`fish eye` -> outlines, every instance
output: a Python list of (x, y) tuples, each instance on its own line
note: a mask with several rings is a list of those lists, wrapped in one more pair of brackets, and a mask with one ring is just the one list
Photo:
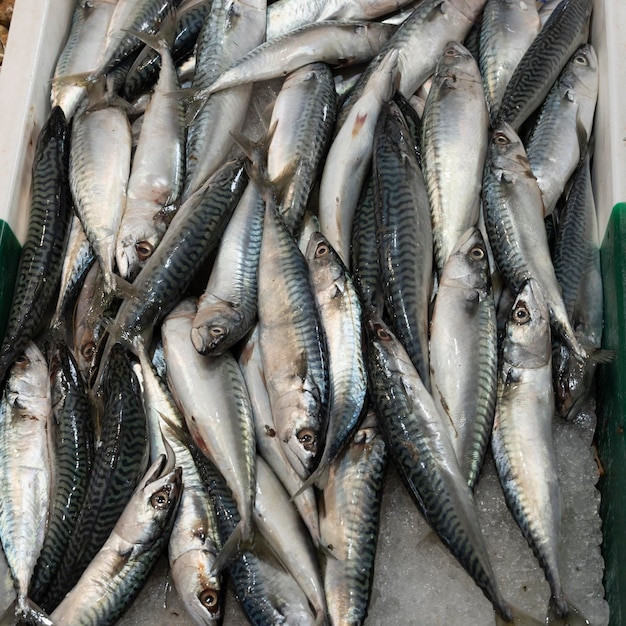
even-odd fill
[(85, 360), (91, 360), (93, 357), (96, 349), (94, 341), (89, 341), (82, 346), (80, 351), (82, 356)]
[(574, 58), (574, 62), (579, 65), (586, 66), (588, 65), (588, 61), (587, 57), (583, 54), (582, 53), (577, 55)]
[(198, 598), (203, 607), (207, 609), (212, 615), (218, 613), (220, 609), (219, 604), (219, 595), (216, 589), (209, 588), (202, 591), (198, 596)]
[(140, 261), (144, 261), (151, 256), (154, 250), (154, 246), (150, 242), (146, 241), (141, 241), (136, 243), (135, 248), (137, 254)]
[(305, 450), (310, 451), (315, 451), (316, 433), (312, 429), (306, 428), (299, 431), (296, 435), (297, 439), (301, 443)]
[(317, 246), (315, 252), (315, 256), (316, 258), (320, 258), (325, 256), (329, 254), (330, 250), (329, 246), (326, 242), (322, 241), (317, 244)]
[(529, 322), (531, 318), (530, 313), (528, 309), (524, 303), (520, 303), (514, 311), (513, 316), (515, 322), (521, 325), (523, 325)]
[(499, 131), (495, 133), (494, 137), (494, 141), (497, 145), (504, 146), (508, 145), (510, 142), (508, 138), (504, 132), (500, 131)]
[(22, 366), (25, 366), (30, 364), (30, 360), (28, 356), (24, 353), (18, 356), (15, 360), (15, 364)]
[(170, 496), (168, 490), (163, 489), (156, 492), (150, 497), (150, 502), (153, 508), (163, 510), (169, 505), (170, 501)]
[(383, 328), (380, 324), (375, 324), (374, 327), (376, 333), (376, 337), (381, 340), (384, 341), (389, 341), (391, 340), (391, 336), (389, 332)]
[(470, 250), (469, 254), (473, 259), (478, 260), (482, 260), (485, 256), (485, 251), (482, 246), (478, 245), (476, 245)]
[(221, 338), (226, 335), (226, 329), (222, 327), (218, 326), (215, 326), (210, 328), (209, 332), (211, 336), (215, 339), (217, 339)]
[(448, 47), (444, 52), (444, 56), (449, 57), (457, 57), (458, 55), (456, 49), (453, 47)]

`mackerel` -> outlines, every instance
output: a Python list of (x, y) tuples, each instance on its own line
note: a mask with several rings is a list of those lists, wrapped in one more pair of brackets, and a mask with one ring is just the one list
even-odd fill
[(33, 342), (29, 342), (25, 350), (18, 355), (9, 372), (0, 403), (0, 483), (3, 495), (2, 505), (0, 509), (0, 539), (14, 581), (17, 594), (16, 616), (23, 615), (27, 610), (27, 594), (29, 583), (43, 544), (50, 501), (51, 475), (50, 431), (52, 416), (50, 381), (47, 363), (42, 353)]
[(28, 234), (21, 252), (14, 291), (4, 338), (0, 348), (0, 383), (4, 381), (12, 361), (24, 351), (29, 342), (43, 328), (48, 310), (55, 297), (61, 274), (62, 260), (68, 235), (72, 209), (71, 196), (67, 180), (68, 170), (69, 134), (64, 114), (59, 107), (54, 107), (40, 132), (35, 150), (32, 175), (32, 188)]
[(114, 623), (143, 586), (165, 545), (172, 527), (182, 491), (180, 467), (172, 469), (165, 465), (165, 460), (162, 456), (148, 470), (140, 482), (104, 544), (77, 583), (51, 615), (52, 622), (59, 626), (107, 626)]
[(479, 65), (483, 82), (486, 100), (489, 110), (491, 122), (495, 122), (508, 83), (521, 59), (539, 32), (541, 25), (535, 0), (487, 0), (484, 10), (480, 32), (479, 47)]
[(287, 75), (293, 71), (310, 63), (323, 62), (332, 65), (348, 65), (369, 61), (388, 42), (396, 27), (372, 22), (341, 22), (330, 20), (306, 25), (275, 39), (269, 40), (259, 45), (224, 71), (206, 90), (199, 93), (201, 97), (232, 87), (251, 82), (257, 82)]
[(419, 372), (425, 385), (429, 388), (428, 347), (428, 311), (433, 275), (433, 242), (429, 201), (422, 174), (417, 164), (414, 150), (407, 126), (396, 104), (390, 101), (383, 110), (377, 126), (374, 147), (374, 193), (378, 250), (381, 280), (387, 309), (394, 322), (395, 331)]
[(171, 312), (162, 325), (162, 332), (168, 383), (175, 400), (196, 443), (224, 477), (235, 499), (241, 523), (231, 537), (231, 541), (223, 546), (221, 556), (213, 567), (218, 570), (238, 551), (242, 542), (251, 541), (255, 477), (255, 436), (250, 401), (243, 377), (234, 357), (228, 351), (219, 356), (205, 357), (197, 353), (190, 339), (190, 333), (196, 312), (196, 304), (190, 300), (184, 300)]
[(461, 239), (446, 263), (440, 278), (431, 321), (430, 352), (430, 376), (434, 401), (455, 451), (459, 465), (469, 487), (473, 489), (477, 481), (489, 440), (495, 407), (497, 364), (497, 342), (496, 311), (491, 284), (486, 248), (479, 230), (472, 227)]
[(449, 550), (484, 593), (503, 620), (512, 621), (512, 610), (502, 597), (495, 578), (479, 525), (477, 506), (466, 480), (462, 474), (451, 442), (443, 426), (441, 417), (402, 345), (379, 319), (369, 316), (366, 321), (368, 360), (372, 399), (393, 460), (404, 482), (426, 520)]
[(132, 143), (130, 127), (126, 112), (118, 106), (105, 106), (93, 110), (87, 108), (76, 114), (72, 132), (72, 148), (70, 158), (70, 182), (75, 205), (75, 209), (103, 273), (105, 291), (111, 293), (115, 290), (116, 280), (114, 275), (115, 243), (126, 201), (127, 184), (129, 180)]
[(201, 354), (218, 356), (237, 343), (253, 326), (257, 312), (257, 270), (261, 245), (265, 204), (261, 194), (253, 182), (249, 182), (225, 230), (217, 251), (206, 288), (198, 301), (197, 311), (191, 331), (191, 340), (196, 350)]
[[(552, 429), (554, 414), (554, 396), (552, 386), (550, 315), (540, 286), (531, 278), (521, 289), (511, 310), (502, 347), (502, 358), (499, 367), (496, 411), (492, 441), (492, 451), (507, 503), (545, 573), (559, 617), (567, 615), (570, 608), (564, 595), (560, 578), (558, 552), (560, 516), (560, 495)], [(568, 621), (572, 625), (580, 622)]]
[(316, 484), (323, 487), (324, 475), (329, 465), (348, 441), (356, 427), (364, 405), (367, 386), (367, 377), (363, 355), (361, 325), (361, 305), (351, 277), (342, 261), (322, 233), (316, 232), (310, 237), (306, 252), (309, 274), (328, 349), (329, 391), (328, 423), (326, 433), (326, 442), (317, 466), (305, 484)]
[(570, 178), (586, 150), (592, 127), (598, 93), (598, 61), (594, 48), (587, 43), (578, 48), (559, 76), (542, 105), (537, 119), (526, 145), (527, 155), (532, 171), (536, 178), (544, 200), (544, 215), (548, 216), (552, 213)]
[(330, 555), (326, 560), (324, 568), (324, 582), (331, 621), (336, 626), (346, 626), (363, 623), (366, 617), (370, 597), (379, 529), (381, 500), (388, 455), (386, 445), (376, 422), (375, 414), (370, 410), (366, 419), (353, 436), (348, 445), (331, 464), (328, 481), (321, 495), (324, 513), (321, 517), (322, 540)]
[(189, 125), (186, 148), (186, 176), (182, 198), (186, 200), (221, 166), (233, 144), (232, 131), (240, 131), (245, 119), (251, 93), (251, 85), (242, 86), (205, 98), (199, 95), (211, 85), (224, 70), (262, 42), (265, 36), (266, 16), (266, 0), (214, 0), (209, 14), (199, 35), (196, 49), (197, 63), (192, 87), (195, 92), (196, 106), (188, 114)]
[(51, 364), (52, 418), (54, 422), (54, 452), (57, 479), (49, 514), (45, 538), (30, 587), (29, 596), (36, 603), (40, 601), (46, 588), (56, 571), (70, 540), (85, 498), (95, 450), (94, 441), (94, 421), (93, 410), (77, 365), (66, 344), (58, 343)]
[(223, 586), (220, 576), (211, 573), (221, 545), (218, 533), (214, 508), (191, 454), (184, 442), (179, 441), (177, 429), (184, 429), (184, 419), (178, 410), (165, 382), (156, 373), (145, 350), (142, 346), (139, 353), (143, 383), (143, 392), (150, 437), (151, 459), (156, 460), (160, 454), (167, 454), (171, 450), (182, 473), (182, 494), (168, 543), (168, 556), (173, 583), (188, 613), (197, 624), (211, 625), (221, 622), (223, 607)]
[(534, 278), (537, 282), (549, 309), (552, 323), (579, 360), (585, 361), (589, 355), (576, 338), (561, 295), (551, 259), (544, 222), (543, 202), (541, 192), (533, 175), (521, 140), (510, 125), (500, 122), (494, 129), (490, 143), (483, 181), (483, 207), (487, 232), (495, 260), (506, 282), (517, 293), (528, 279)]
[(378, 67), (361, 96), (355, 103), (332, 143), (326, 160), (320, 183), (319, 200), (320, 229), (345, 265), (349, 268), (351, 233), (354, 211), (371, 162), (376, 124), (383, 106), (392, 96), (397, 74), (397, 52), (392, 50)]
[(157, 49), (161, 58), (161, 67), (158, 81), (148, 105), (144, 113), (140, 136), (134, 153), (126, 195), (126, 202), (116, 238), (116, 258), (118, 270), (121, 276), (128, 279), (133, 279), (161, 240), (166, 229), (166, 222), (163, 216), (164, 209), (176, 202), (182, 189), (183, 179), (185, 135), (184, 124), (184, 115), (182, 103), (172, 95), (179, 87), (176, 71), (167, 42), (161, 39), (154, 41), (148, 39)]
[(87, 86), (78, 81), (72, 80), (63, 80), (66, 75), (70, 77), (90, 72), (94, 70), (104, 50), (109, 23), (114, 12), (118, 0), (80, 0), (75, 4), (69, 36), (56, 65), (50, 93), (51, 104), (53, 108), (58, 105), (62, 108), (67, 119), (70, 119), (87, 93)]
[(478, 222), (480, 203), (480, 192), (488, 139), (488, 113), (483, 92), (481, 76), (476, 62), (468, 50), (458, 43), (452, 43), (446, 47), (437, 65), (422, 117), (422, 167), (431, 209), (435, 258), (437, 269), (440, 275), (448, 258), (456, 247), (460, 237)]
[(314, 463), (323, 449), (328, 397), (328, 379), (326, 346), (310, 283), (306, 261), (277, 214), (275, 200), (270, 197), (266, 202), (265, 219), (258, 274), (259, 301), (258, 306), (259, 344), (272, 413), (278, 437), (291, 464), (302, 479), (306, 479), (314, 468)]
[(84, 501), (63, 559), (41, 603), (43, 609), (54, 609), (76, 582), (103, 545), (129, 500), (146, 467), (148, 458), (148, 447), (146, 418), (138, 381), (133, 371), (129, 353), (119, 344), (114, 345), (106, 365), (106, 375), (103, 382), (104, 409), (101, 418), (101, 430)]
[(254, 422), (257, 448), (259, 454), (274, 471), (293, 500), (316, 546), (321, 545), (318, 512), (316, 498), (313, 487), (302, 490), (303, 481), (289, 461), (277, 436), (266, 386), (258, 339), (258, 326), (257, 324), (242, 350), (239, 363), (249, 394)]
[(333, 78), (329, 67), (321, 63), (312, 63), (296, 70), (287, 76), (273, 106), (269, 127), (272, 133), (267, 156), (268, 179), (279, 188), (279, 212), (288, 230), (294, 234), (299, 230), (312, 188), (318, 176), (318, 169), (328, 149), (336, 114), (336, 96)]
[(559, 74), (578, 47), (587, 41), (589, 33), (589, 24), (592, 7), (592, 0), (562, 0), (525, 53), (516, 68), (506, 88), (498, 115), (498, 120), (509, 123), (516, 132), (528, 117), (543, 101)]

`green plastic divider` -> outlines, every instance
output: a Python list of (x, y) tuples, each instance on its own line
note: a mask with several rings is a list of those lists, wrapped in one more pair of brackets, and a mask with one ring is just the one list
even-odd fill
[(4, 337), (13, 295), (19, 262), (20, 257), (21, 247), (9, 224), (3, 220), (0, 220), (0, 340)]
[(598, 415), (597, 442), (604, 473), (600, 481), (601, 500), (601, 513), (603, 521), (603, 555), (605, 562), (605, 590), (611, 613), (609, 626), (623, 626), (626, 622), (626, 367), (626, 313), (624, 296), (626, 292), (626, 203), (616, 204), (613, 209), (601, 250), (604, 296), (605, 323), (603, 337), (603, 347), (616, 351), (616, 358), (610, 363), (599, 367), (596, 378), (598, 395)]

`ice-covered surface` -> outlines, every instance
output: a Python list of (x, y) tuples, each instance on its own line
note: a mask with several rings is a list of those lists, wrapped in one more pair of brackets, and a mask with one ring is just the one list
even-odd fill
[[(450, 626), (479, 626), (495, 624), (494, 613), (489, 602), (430, 530), (418, 512), (394, 468), (390, 465), (384, 493), (379, 541), (371, 603), (366, 626)], [(593, 626), (605, 626), (608, 622), (608, 606), (603, 597), (602, 578), (603, 562), (600, 554), (601, 524), (598, 514), (599, 494), (595, 487), (598, 477), (598, 469), (591, 447), (596, 418), (590, 403), (574, 423), (555, 422), (555, 437), (562, 496), (562, 574), (564, 588), (571, 602), (579, 608)], [(483, 529), (496, 574), (504, 595), (512, 604), (542, 621), (545, 617), (550, 595), (543, 573), (505, 504), (493, 462), (489, 455), (476, 491)], [(186, 625), (191, 623), (173, 590), (166, 591), (167, 573), (166, 561), (162, 559), (146, 587), (119, 623), (127, 626)], [(224, 626), (239, 626), (248, 623), (230, 593), (227, 598)]]

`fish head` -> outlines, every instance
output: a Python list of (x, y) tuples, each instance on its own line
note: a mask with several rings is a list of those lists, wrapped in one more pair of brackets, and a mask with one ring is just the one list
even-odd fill
[(479, 228), (471, 228), (460, 238), (455, 249), (446, 262), (440, 280), (442, 285), (490, 291), (491, 287), (490, 282), (489, 265), (486, 245)]
[(315, 232), (311, 234), (306, 250), (306, 258), (313, 286), (317, 295), (331, 291), (330, 298), (334, 297), (337, 289), (341, 289), (342, 280), (345, 275), (346, 271), (345, 267), (338, 254), (321, 232)]
[(218, 356), (233, 345), (240, 338), (241, 333), (235, 331), (243, 324), (243, 313), (235, 304), (224, 300), (219, 300), (208, 306), (199, 305), (198, 310), (191, 329), (191, 340), (195, 348), (200, 354)]
[(560, 343), (553, 349), (553, 371), (556, 411), (563, 419), (570, 420), (575, 418), (581, 407), (584, 400), (588, 397), (597, 364), (593, 359), (589, 359), (583, 363), (573, 355), (569, 347)]
[(160, 455), (143, 477), (115, 526), (115, 531), (120, 537), (140, 550), (149, 549), (173, 522), (182, 491), (182, 468), (169, 469), (165, 455)]
[(472, 80), (476, 82), (480, 77), (475, 59), (468, 49), (461, 44), (453, 41), (447, 44), (437, 64), (434, 75), (437, 82), (446, 86), (452, 87), (457, 80)]
[(517, 367), (528, 369), (542, 367), (551, 361), (551, 342), (549, 310), (539, 284), (533, 279), (528, 279), (519, 292), (512, 307), (506, 327), (506, 336), (503, 346), (503, 357), (505, 362)]
[[(217, 551), (214, 546), (200, 545), (187, 550), (171, 561), (171, 573), (178, 593), (183, 603), (193, 619), (194, 623), (209, 626), (221, 623), (223, 615), (224, 599), (224, 589), (220, 582), (219, 576), (211, 574)], [(194, 546), (198, 538), (204, 545), (209, 543), (206, 539), (203, 541), (198, 528), (194, 528)]]
[(598, 61), (596, 52), (591, 44), (582, 44), (576, 51), (563, 72), (561, 79), (563, 87), (570, 89), (574, 89), (580, 96), (591, 98), (595, 101), (597, 97), (598, 87)]
[(511, 126), (506, 122), (500, 120), (494, 127), (489, 144), (488, 151), (488, 163), (496, 172), (499, 180), (504, 178), (509, 182), (514, 183), (516, 178), (521, 175), (533, 176), (531, 168), (522, 142), (519, 136)]
[(11, 405), (17, 408), (22, 408), (29, 404), (31, 400), (38, 399), (49, 400), (50, 396), (48, 365), (43, 354), (35, 343), (31, 341), (22, 353), (17, 356), (10, 367), (6, 387), (7, 397)]
[(142, 232), (140, 229), (123, 236), (121, 232), (116, 245), (116, 261), (119, 273), (122, 278), (131, 281), (136, 277), (147, 261), (152, 255), (161, 237), (162, 233), (152, 232)]

